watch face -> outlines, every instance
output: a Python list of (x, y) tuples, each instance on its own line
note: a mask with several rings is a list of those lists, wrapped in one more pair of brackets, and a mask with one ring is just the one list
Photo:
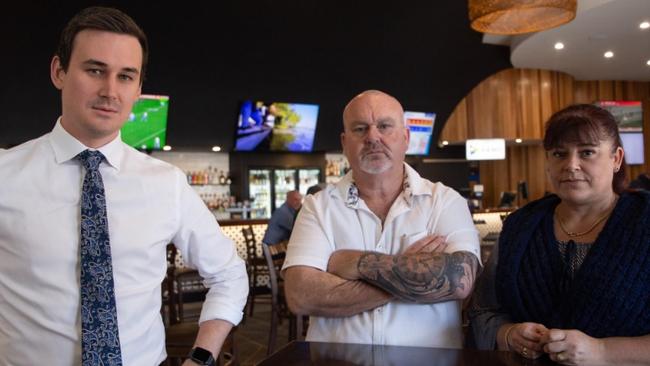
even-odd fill
[(211, 352), (205, 349), (199, 347), (195, 347), (197, 348), (192, 349), (189, 356), (192, 360), (201, 364), (202, 365), (212, 365), (212, 364), (214, 360)]

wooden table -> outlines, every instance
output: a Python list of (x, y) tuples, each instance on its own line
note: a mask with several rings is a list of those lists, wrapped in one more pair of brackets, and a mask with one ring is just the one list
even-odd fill
[(409, 366), (425, 365), (430, 366), (465, 366), (474, 365), (489, 366), (506, 365), (510, 366), (525, 365), (545, 366), (556, 365), (545, 356), (535, 361), (525, 359), (511, 352), (495, 351), (484, 351), (412, 347), (394, 346), (378, 346), (354, 344), (305, 342), (293, 341), (257, 365), (259, 366), (293, 366), (312, 365), (325, 366), (329, 365), (398, 366), (404, 365)]

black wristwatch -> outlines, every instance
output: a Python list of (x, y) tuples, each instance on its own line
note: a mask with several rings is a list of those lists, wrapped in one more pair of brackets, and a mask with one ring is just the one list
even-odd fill
[(196, 347), (192, 349), (188, 355), (188, 358), (199, 365), (204, 366), (215, 366), (215, 360), (211, 352), (203, 348), (199, 347)]

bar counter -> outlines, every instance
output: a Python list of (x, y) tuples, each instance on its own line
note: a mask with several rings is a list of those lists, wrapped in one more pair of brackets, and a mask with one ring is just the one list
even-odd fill
[(414, 366), (422, 365), (435, 366), (468, 366), (472, 365), (491, 366), (502, 366), (534, 365), (538, 366), (557, 365), (544, 356), (534, 361), (525, 359), (511, 352), (497, 351), (483, 351), (464, 349), (448, 349), (392, 346), (379, 346), (356, 344), (305, 342), (293, 341), (261, 362), (257, 366), (304, 366), (311, 365), (326, 366), (330, 365), (387, 366), (399, 366), (403, 365)]

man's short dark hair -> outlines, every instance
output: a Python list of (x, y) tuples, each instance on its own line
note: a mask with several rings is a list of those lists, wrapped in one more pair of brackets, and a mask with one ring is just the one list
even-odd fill
[(148, 57), (148, 44), (146, 36), (144, 32), (135, 22), (130, 16), (117, 9), (105, 7), (89, 7), (82, 10), (73, 17), (67, 24), (63, 30), (60, 39), (55, 55), (59, 57), (63, 70), (67, 72), (71, 56), (76, 35), (83, 30), (90, 29), (134, 36), (140, 43), (142, 50), (142, 63), (140, 73), (140, 84), (144, 81)]

